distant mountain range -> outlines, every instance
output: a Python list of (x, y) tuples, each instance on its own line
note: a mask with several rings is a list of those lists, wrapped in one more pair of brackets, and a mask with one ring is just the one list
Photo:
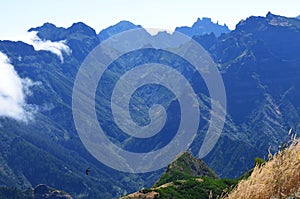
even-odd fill
[[(202, 21), (199, 17), (196, 22), (192, 25), (192, 27), (185, 26), (181, 27), (178, 27), (174, 30), (180, 32), (190, 37), (192, 37), (198, 35), (203, 35), (213, 33), (217, 36), (219, 36), (223, 33), (227, 33), (230, 32), (230, 31), (226, 25), (222, 26), (217, 23), (213, 23), (210, 18), (203, 18)], [(140, 25), (136, 25), (128, 21), (122, 21), (101, 31), (98, 35), (99, 41), (101, 42), (113, 35), (120, 33), (124, 31), (131, 30), (137, 28), (144, 28)], [(159, 32), (161, 34), (165, 32)]]
[[(0, 41), (0, 61), (7, 74), (0, 77), (17, 88), (18, 95), (5, 87), (0, 87), (0, 99), (6, 106), (0, 107), (0, 185), (13, 186), (23, 189), (41, 184), (45, 184), (68, 192), (75, 198), (109, 198), (121, 196), (139, 189), (141, 183), (146, 187), (152, 186), (164, 170), (143, 174), (131, 174), (115, 171), (98, 162), (83, 146), (76, 131), (72, 114), (72, 93), (74, 81), (81, 63), (98, 44), (116, 33), (142, 27), (126, 21), (121, 22), (102, 31), (98, 34), (90, 27), (82, 23), (74, 23), (70, 28), (61, 28), (49, 23), (29, 30), (32, 45), (19, 41)], [(226, 123), (219, 141), (211, 153), (203, 159), (220, 177), (238, 177), (253, 166), (253, 159), (257, 156), (265, 158), (269, 145), (272, 151), (276, 151), (281, 143), (288, 139), (287, 131), (299, 132), (300, 110), (300, 58), (300, 20), (267, 13), (266, 17), (251, 17), (240, 22), (232, 32), (225, 26), (212, 23), (210, 19), (200, 19), (191, 27), (180, 27), (175, 30), (190, 36), (208, 51), (220, 70), (223, 78), (227, 94), (228, 112), (226, 118)], [(111, 123), (111, 115), (101, 109), (97, 109), (98, 118), (102, 118), (105, 127), (111, 139), (124, 148), (135, 152), (148, 151), (169, 142), (169, 136), (157, 144), (156, 140), (148, 141), (148, 144), (132, 139), (121, 133)], [(199, 89), (202, 93), (203, 103), (200, 108), (207, 111), (201, 114), (201, 128), (190, 150), (195, 154), (199, 150), (209, 121), (209, 100), (207, 91)], [(145, 95), (150, 91), (158, 91), (159, 88), (149, 88), (132, 100), (132, 104), (144, 102), (142, 96), (147, 96), (151, 104), (160, 98), (156, 95)], [(96, 108), (107, 105), (105, 91), (100, 86), (97, 91)], [(122, 73), (124, 69), (119, 69), (108, 75), (113, 85), (117, 80), (114, 75)], [(171, 135), (179, 125), (175, 123), (165, 130), (167, 135)], [(132, 116), (139, 116), (140, 120), (145, 122), (149, 119), (147, 115), (136, 112)], [(178, 111), (171, 105), (167, 112), (176, 118)], [(155, 58), (163, 60), (169, 59), (164, 53)], [(89, 177), (84, 173), (87, 167), (92, 168)], [(172, 37), (172, 34), (160, 33), (167, 37)], [(7, 81), (9, 74), (14, 81)], [(167, 96), (167, 91), (159, 90)], [(135, 61), (141, 61), (137, 55)], [(13, 103), (12, 109), (6, 109)]]

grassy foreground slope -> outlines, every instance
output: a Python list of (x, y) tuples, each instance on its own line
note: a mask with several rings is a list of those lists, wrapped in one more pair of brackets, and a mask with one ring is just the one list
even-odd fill
[(246, 199), (250, 198), (253, 199), (259, 199), (282, 198), (300, 198), (300, 139), (294, 139), (290, 147), (283, 150), (274, 155), (270, 154), (269, 155), (270, 160), (261, 166), (256, 166), (253, 171), (250, 177), (247, 179), (240, 181), (238, 185), (226, 198), (231, 199), (237, 199), (235, 198)]

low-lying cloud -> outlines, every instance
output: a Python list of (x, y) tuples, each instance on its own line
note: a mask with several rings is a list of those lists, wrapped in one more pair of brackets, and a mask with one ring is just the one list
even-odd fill
[(37, 110), (36, 106), (32, 105), (26, 103), (26, 97), (31, 94), (30, 87), (36, 84), (29, 79), (28, 78), (22, 79), (15, 70), (13, 65), (10, 62), (8, 57), (4, 53), (0, 52), (0, 117), (7, 117), (15, 119), (15, 120), (27, 122), (33, 118), (33, 113)]
[(12, 38), (8, 38), (8, 40), (15, 41), (21, 41), (28, 44), (33, 46), (36, 51), (45, 50), (45, 51), (49, 51), (58, 56), (62, 63), (63, 63), (64, 60), (63, 53), (66, 53), (67, 55), (71, 54), (71, 50), (64, 40), (55, 42), (49, 41), (51, 40), (43, 40), (37, 36), (38, 31), (31, 31), (31, 32), (27, 32), (25, 35), (21, 36), (14, 37)]

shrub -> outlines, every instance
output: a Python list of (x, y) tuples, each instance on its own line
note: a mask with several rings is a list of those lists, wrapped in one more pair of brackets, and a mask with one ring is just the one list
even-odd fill
[(256, 165), (260, 167), (261, 166), (265, 164), (265, 160), (261, 158), (257, 157), (254, 159), (255, 165), (256, 167)]

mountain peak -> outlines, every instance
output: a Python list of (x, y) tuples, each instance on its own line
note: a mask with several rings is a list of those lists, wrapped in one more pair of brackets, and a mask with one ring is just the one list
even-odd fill
[(176, 157), (174, 161), (169, 164), (165, 172), (158, 181), (155, 185), (155, 186), (159, 186), (166, 183), (170, 182), (174, 180), (183, 180), (187, 178), (194, 177), (203, 177), (218, 178), (218, 177), (214, 172), (214, 171), (209, 168), (204, 161), (198, 158), (196, 158), (189, 152), (182, 152)]
[(270, 18), (268, 19), (275, 17), (276, 17), (278, 16), (273, 14), (269, 11), (266, 16), (266, 18)]
[[(140, 25), (136, 25), (129, 21), (125, 20), (121, 20), (121, 21), (114, 25), (114, 26), (123, 27), (127, 27), (128, 28), (129, 27), (134, 28), (139, 27), (139, 28), (143, 27)], [(111, 25), (110, 27), (112, 27)]]
[(190, 27), (186, 26), (178, 27), (175, 29), (177, 31), (187, 35), (187, 36), (192, 37), (198, 35), (203, 35), (213, 33), (217, 36), (219, 36), (223, 33), (227, 33), (230, 32), (229, 28), (225, 25), (219, 25), (217, 21), (217, 23), (213, 23), (211, 19), (212, 18), (208, 18), (204, 17), (202, 19), (198, 18), (196, 22)]
[(98, 37), (100, 41), (101, 42), (107, 39), (111, 36), (115, 34), (121, 33), (121, 32), (137, 28), (142, 28), (142, 26), (140, 25), (136, 25), (128, 21), (124, 20), (122, 20), (116, 24), (108, 27), (109, 28), (104, 29), (99, 32)]
[(204, 161), (198, 158), (196, 158), (189, 152), (181, 152), (174, 161), (168, 165), (167, 170), (166, 172), (169, 173), (175, 171), (173, 170), (178, 170), (187, 174), (191, 176), (209, 176), (207, 177), (217, 178), (217, 175), (208, 167)]
[(236, 27), (236, 30), (247, 31), (245, 32), (261, 31), (265, 31), (269, 28), (280, 27), (284, 27), (296, 29), (300, 28), (300, 23), (297, 19), (293, 18), (290, 18), (278, 15), (273, 14), (269, 11), (266, 16), (267, 17), (256, 16), (252, 16), (246, 19), (239, 22)]
[(35, 28), (31, 28), (27, 31), (29, 32), (34, 31), (38, 31), (42, 29), (52, 29), (52, 30), (57, 28), (56, 25), (55, 25), (51, 23), (47, 22), (45, 23), (41, 26)]
[(197, 26), (199, 24), (206, 24), (213, 23), (211, 20), (211, 18), (203, 17), (202, 20), (199, 18), (197, 20), (193, 25), (192, 27)]
[(90, 27), (82, 22), (73, 23), (71, 27), (67, 28), (59, 27), (51, 23), (47, 22), (41, 26), (34, 28), (32, 28), (28, 30), (29, 32), (34, 31), (38, 32), (37, 36), (43, 40), (58, 41), (63, 40), (67, 40), (70, 35), (76, 33), (77, 35), (79, 34), (83, 35), (92, 36), (96, 35), (95, 30)]
[(37, 31), (41, 29), (56, 29), (57, 28), (56, 25), (55, 25), (51, 23), (47, 22), (45, 23), (41, 26), (34, 28), (32, 28), (28, 30), (29, 32), (32, 31)]
[(96, 35), (95, 30), (84, 23), (82, 22), (76, 22), (78, 23), (73, 23), (72, 26), (67, 29), (70, 33), (75, 33), (73, 32), (82, 33), (85, 35)]
[(268, 12), (266, 16), (266, 18), (269, 24), (275, 26), (292, 26), (296, 24), (293, 23), (294, 19), (289, 18), (278, 15), (273, 14), (270, 12)]
[(62, 27), (58, 27), (52, 23), (46, 22), (41, 26), (29, 29), (28, 32), (34, 31), (38, 32), (37, 35), (37, 36), (43, 40), (47, 40), (56, 41), (62, 40), (62, 38), (58, 36), (67, 29)]

